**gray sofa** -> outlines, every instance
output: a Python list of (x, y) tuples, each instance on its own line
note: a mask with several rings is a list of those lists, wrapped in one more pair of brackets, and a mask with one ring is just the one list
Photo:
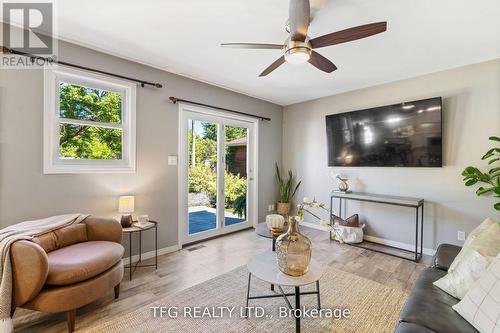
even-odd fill
[(399, 321), (394, 333), (478, 333), (476, 329), (451, 308), (460, 301), (433, 285), (433, 282), (446, 275), (448, 269), (461, 248), (457, 246), (448, 244), (440, 244), (433, 259), (433, 265), (423, 271), (417, 280), (403, 309), (401, 310)]

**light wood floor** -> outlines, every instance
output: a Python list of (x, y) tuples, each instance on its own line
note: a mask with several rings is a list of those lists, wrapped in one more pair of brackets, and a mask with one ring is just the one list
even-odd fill
[[(271, 240), (259, 237), (250, 229), (189, 246), (177, 252), (160, 256), (158, 270), (151, 268), (140, 269), (135, 272), (131, 282), (126, 273), (121, 284), (121, 291), (119, 300), (114, 300), (112, 290), (96, 302), (77, 310), (76, 332), (91, 322), (101, 321), (106, 322), (115, 317), (145, 306), (159, 298), (182, 290), (227, 272), (247, 263), (249, 257), (257, 252), (271, 249)], [(302, 227), (302, 231), (310, 237), (313, 243), (313, 257), (323, 263), (392, 287), (409, 291), (421, 271), (430, 264), (430, 257), (425, 256), (419, 264), (410, 261), (330, 241), (326, 232)], [(14, 317), (15, 332), (66, 332), (65, 314), (46, 314), (18, 308)]]

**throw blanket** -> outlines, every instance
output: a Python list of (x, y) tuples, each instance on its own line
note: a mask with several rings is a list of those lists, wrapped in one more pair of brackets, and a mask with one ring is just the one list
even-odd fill
[(13, 328), (12, 321), (10, 316), (11, 312), (12, 296), (12, 273), (10, 255), (10, 247), (13, 242), (20, 240), (30, 240), (33, 236), (53, 230), (57, 229), (63, 226), (78, 223), (84, 219), (89, 215), (77, 214), (68, 214), (66, 215), (60, 215), (38, 220), (28, 221), (10, 226), (0, 230), (0, 332), (12, 332)]

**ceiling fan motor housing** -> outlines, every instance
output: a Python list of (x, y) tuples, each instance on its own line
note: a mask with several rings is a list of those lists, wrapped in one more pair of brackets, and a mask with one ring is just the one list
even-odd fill
[(285, 58), (287, 62), (292, 63), (301, 63), (306, 62), (310, 59), (312, 51), (311, 43), (309, 42), (309, 38), (306, 38), (306, 40), (302, 42), (300, 41), (295, 41), (289, 40), (286, 46), (285, 51)]

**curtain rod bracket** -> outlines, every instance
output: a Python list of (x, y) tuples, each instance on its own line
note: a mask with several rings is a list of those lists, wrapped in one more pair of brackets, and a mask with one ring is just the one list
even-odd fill
[(263, 121), (271, 121), (271, 118), (259, 116), (252, 114), (247, 113), (229, 109), (224, 108), (210, 105), (182, 99), (171, 96), (169, 98), (172, 103), (175, 104), (178, 102), (182, 102), (186, 103), (214, 109), (220, 110), (237, 114), (255, 118), (259, 119)]

